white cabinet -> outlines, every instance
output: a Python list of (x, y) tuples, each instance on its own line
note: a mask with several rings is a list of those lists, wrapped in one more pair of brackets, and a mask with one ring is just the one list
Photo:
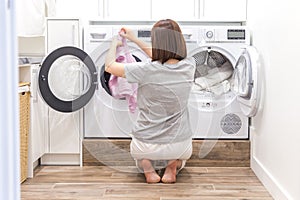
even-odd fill
[(44, 102), (39, 94), (38, 89), (38, 84), (37, 79), (40, 66), (39, 64), (27, 64), (19, 67), (19, 82), (30, 82), (30, 130), (28, 140), (28, 177), (33, 177), (33, 172), (35, 167), (38, 163), (38, 159), (42, 157), (47, 151), (47, 123), (48, 107)]
[(129, 20), (137, 21), (142, 20), (151, 20), (155, 21), (168, 18), (178, 21), (205, 21), (228, 22), (239, 22), (246, 21), (247, 17), (247, 0), (173, 0), (126, 0), (128, 1), (120, 0), (99, 0), (99, 12), (104, 14), (99, 16), (106, 20), (116, 20), (120, 21)]
[(56, 17), (59, 18), (78, 18), (82, 20), (89, 20), (89, 19), (98, 17), (103, 12), (99, 13), (99, 8), (100, 4), (103, 5), (103, 3), (101, 3), (101, 0), (87, 0), (89, 1), (83, 0), (56, 0)]
[(62, 153), (66, 154), (79, 153), (80, 145), (80, 128), (81, 130), (80, 121), (80, 111), (75, 112), (71, 113), (61, 113), (54, 110), (50, 108), (48, 118), (49, 116), (49, 153), (53, 153), (57, 154)]
[(247, 0), (200, 0), (199, 7), (199, 19), (202, 21), (246, 21), (247, 17)]
[(152, 7), (151, 11), (153, 20), (167, 19), (167, 18), (180, 21), (185, 20), (197, 20), (198, 16), (198, 5), (199, 1), (197, 0), (184, 0), (186, 1), (180, 0), (152, 0)]
[(81, 33), (79, 21), (78, 19), (47, 19), (47, 23), (46, 44), (46, 54), (48, 54), (59, 47), (66, 46), (70, 46), (81, 47)]
[[(47, 117), (48, 123), (47, 131), (48, 129), (47, 146), (47, 150), (46, 154), (42, 159), (42, 164), (79, 164), (80, 145), (81, 139), (82, 128), (81, 121), (82, 113), (81, 111), (70, 113), (66, 113), (58, 112), (48, 106), (48, 113)], [(82, 48), (82, 32), (79, 19), (47, 19), (46, 49), (46, 53), (49, 54), (54, 50), (60, 47), (67, 46), (72, 46)], [(62, 87), (57, 84), (63, 84), (64, 78), (68, 78), (60, 74), (61, 81), (53, 82), (57, 85), (50, 85), (51, 89)], [(62, 156), (65, 155), (71, 155), (72, 159), (68, 158)], [(49, 80), (51, 83), (51, 79), (49, 75)]]
[[(104, 12), (103, 10), (104, 16), (104, 18), (110, 20), (116, 20), (120, 21), (131, 20), (137, 21), (144, 20), (149, 20), (151, 17), (151, 0), (103, 0), (103, 4)], [(101, 13), (101, 11), (98, 12)], [(101, 10), (101, 5), (100, 8)]]
[(35, 65), (31, 65), (30, 69), (31, 73), (31, 90), (30, 88), (31, 94), (31, 126), (30, 130), (31, 136), (30, 135), (31, 140), (32, 156), (32, 161), (34, 162), (42, 156), (46, 151), (46, 146), (47, 129), (46, 131), (47, 116), (48, 108), (43, 100), (39, 94), (38, 89), (38, 81), (37, 83), (39, 68), (40, 68), (39, 64), (33, 64)]

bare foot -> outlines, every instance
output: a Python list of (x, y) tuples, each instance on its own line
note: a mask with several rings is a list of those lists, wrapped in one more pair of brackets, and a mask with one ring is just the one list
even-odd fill
[(160, 182), (161, 178), (160, 177), (156, 172), (153, 167), (151, 162), (149, 161), (151, 160), (144, 159), (140, 161), (140, 163), (144, 171), (144, 173), (146, 180), (147, 183), (156, 183)]
[(183, 161), (179, 160), (172, 160), (168, 162), (168, 165), (165, 170), (164, 174), (162, 178), (162, 182), (165, 183), (174, 183), (176, 182), (177, 168), (180, 168), (181, 166), (181, 162)]

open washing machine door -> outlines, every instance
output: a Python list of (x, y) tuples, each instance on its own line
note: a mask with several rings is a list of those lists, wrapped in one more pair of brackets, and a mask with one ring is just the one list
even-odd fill
[(260, 84), (259, 75), (260, 67), (259, 60), (259, 56), (257, 50), (252, 46), (247, 46), (242, 53), (239, 58), (236, 64), (232, 78), (231, 89), (236, 95), (242, 111), (247, 117), (251, 117), (255, 116), (259, 106), (260, 93), (259, 92), (259, 82)]
[(88, 103), (94, 94), (97, 84), (97, 73), (95, 65), (89, 55), (79, 48), (68, 46), (59, 48), (50, 53), (44, 60), (40, 69), (38, 82), (41, 96), (47, 104), (55, 110), (61, 112), (72, 112), (80, 109)]

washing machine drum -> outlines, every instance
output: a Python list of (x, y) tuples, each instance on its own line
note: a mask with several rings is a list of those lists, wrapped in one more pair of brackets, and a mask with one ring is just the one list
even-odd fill
[(221, 67), (227, 60), (227, 58), (220, 53), (215, 51), (209, 51), (208, 54), (207, 61), (207, 65), (212, 68), (217, 67)]
[(196, 65), (195, 78), (207, 75), (209, 71), (210, 70), (217, 67), (222, 67), (228, 60), (224, 55), (216, 51), (212, 50), (211, 51), (205, 50), (206, 51), (201, 51), (197, 53), (192, 56), (195, 60), (196, 61)]
[[(100, 81), (101, 85), (106, 92), (110, 95), (112, 95), (109, 87), (109, 82), (111, 75), (111, 74), (105, 71), (105, 66), (103, 65), (100, 70)], [(131, 55), (135, 58), (136, 62), (141, 62), (141, 59), (140, 59), (134, 55)]]

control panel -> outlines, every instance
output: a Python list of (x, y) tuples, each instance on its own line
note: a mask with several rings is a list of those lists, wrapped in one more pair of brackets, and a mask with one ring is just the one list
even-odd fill
[(211, 26), (206, 27), (200, 27), (199, 30), (200, 37), (200, 41), (209, 42), (234, 42), (250, 44), (250, 34), (248, 30), (245, 26), (233, 26), (229, 27), (223, 26)]

